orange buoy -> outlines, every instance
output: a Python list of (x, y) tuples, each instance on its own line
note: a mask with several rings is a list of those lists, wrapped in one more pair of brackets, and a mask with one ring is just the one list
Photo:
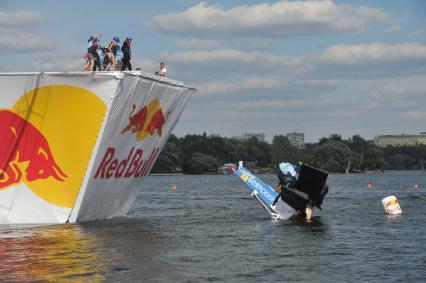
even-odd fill
[(368, 189), (372, 189), (373, 187), (372, 183), (369, 182), (367, 185)]
[(174, 192), (176, 192), (177, 187), (176, 184), (173, 184), (172, 187), (171, 187)]

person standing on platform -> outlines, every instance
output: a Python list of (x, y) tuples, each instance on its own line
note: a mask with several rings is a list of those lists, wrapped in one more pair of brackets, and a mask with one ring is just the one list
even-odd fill
[(115, 36), (108, 46), (109, 53), (109, 57), (111, 62), (111, 70), (114, 71), (116, 70), (117, 60), (116, 62), (117, 52), (119, 48), (120, 48), (118, 44), (120, 42), (119, 37)]
[(165, 67), (165, 65), (162, 61), (160, 64), (160, 69), (158, 72), (157, 70), (155, 74), (160, 76), (167, 77), (167, 71)]
[(96, 35), (90, 37), (88, 41), (87, 56), (86, 64), (84, 70), (85, 71), (93, 71), (95, 68), (95, 62), (98, 58), (98, 54), (97, 51), (99, 43), (100, 34), (96, 34)]
[(124, 42), (123, 43), (121, 48), (123, 55), (122, 60), (122, 64), (121, 71), (125, 71), (126, 69), (126, 68), (131, 71), (132, 70), (131, 61), (130, 63), (131, 57), (131, 47), (132, 37), (128, 36)]

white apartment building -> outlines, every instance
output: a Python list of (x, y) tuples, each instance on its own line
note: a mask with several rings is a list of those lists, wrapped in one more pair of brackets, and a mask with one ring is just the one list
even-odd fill
[(290, 143), (294, 146), (300, 149), (302, 149), (305, 147), (304, 134), (305, 133), (300, 133), (295, 132), (291, 133), (287, 133), (286, 136), (289, 140)]
[(419, 135), (407, 135), (403, 134), (399, 135), (381, 135), (375, 136), (374, 141), (375, 145), (380, 147), (395, 146), (413, 146), (422, 144), (426, 144), (426, 132), (421, 132), (421, 134)]

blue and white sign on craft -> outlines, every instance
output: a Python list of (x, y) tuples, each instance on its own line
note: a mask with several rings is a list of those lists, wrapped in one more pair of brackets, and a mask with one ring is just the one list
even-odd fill
[(240, 167), (235, 173), (246, 185), (254, 191), (256, 191), (258, 195), (261, 199), (266, 205), (271, 206), (278, 195), (278, 193), (273, 189), (255, 176), (249, 171), (245, 168), (244, 167)]

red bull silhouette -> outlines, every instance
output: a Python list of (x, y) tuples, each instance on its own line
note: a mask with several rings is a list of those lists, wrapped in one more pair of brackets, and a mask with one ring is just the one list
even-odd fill
[[(24, 177), (29, 182), (41, 179), (47, 179), (51, 177), (63, 183), (67, 176), (58, 165), (55, 161), (47, 140), (41, 132), (29, 122), (13, 112), (8, 110), (0, 110), (0, 137), (1, 141), (0, 146), (0, 189), (4, 189), (10, 186), (22, 182)], [(23, 173), (22, 167), (26, 167)]]
[(151, 120), (146, 128), (146, 132), (147, 132), (151, 135), (152, 135), (156, 132), (161, 138), (162, 133), (162, 129), (165, 122), (164, 116), (161, 109), (160, 109), (156, 111)]
[(393, 205), (397, 205), (398, 203), (396, 199), (392, 199), (390, 200), (386, 203), (386, 207)]
[(135, 114), (136, 106), (137, 105), (133, 104), (131, 113), (129, 115), (129, 122), (127, 126), (121, 130), (121, 135), (129, 131), (136, 134), (137, 140), (141, 141), (150, 135), (158, 134), (161, 138), (163, 128), (165, 121), (164, 115), (160, 106), (160, 101), (156, 98), (145, 105)]
[(123, 134), (130, 130), (133, 133), (141, 131), (145, 130), (144, 129), (144, 125), (146, 120), (147, 114), (147, 106), (142, 107), (136, 114), (133, 114), (136, 108), (136, 104), (133, 104), (131, 113), (129, 115), (129, 122), (127, 126), (121, 131), (121, 134)]

